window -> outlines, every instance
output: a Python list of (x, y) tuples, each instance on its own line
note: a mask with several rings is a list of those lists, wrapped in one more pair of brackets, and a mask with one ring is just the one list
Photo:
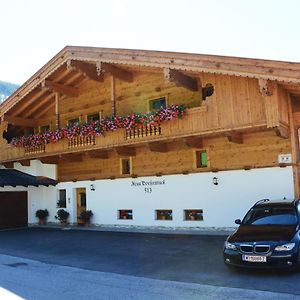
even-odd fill
[(81, 192), (79, 195), (80, 199), (80, 207), (86, 207), (86, 193), (85, 192)]
[(154, 99), (149, 101), (149, 107), (151, 111), (156, 110), (158, 110), (162, 108), (166, 108), (166, 98), (164, 97), (156, 99)]
[(68, 120), (68, 126), (73, 126), (79, 124), (80, 122), (79, 118), (76, 118)]
[(30, 129), (25, 129), (25, 135), (29, 135), (27, 136), (34, 134), (34, 128), (28, 128)]
[(172, 217), (172, 210), (156, 210), (156, 219), (159, 220), (170, 220), (174, 219)]
[(202, 168), (207, 167), (208, 163), (207, 153), (204, 149), (203, 151), (196, 151), (196, 167), (198, 168)]
[(289, 207), (256, 207), (258, 208), (253, 208), (248, 212), (243, 221), (243, 224), (252, 225), (292, 225), (297, 223), (297, 218), (296, 213), (294, 209)]
[(132, 220), (133, 218), (133, 214), (132, 210), (118, 210), (118, 218), (121, 219)]
[(46, 132), (50, 130), (50, 126), (49, 125), (45, 125), (40, 127), (40, 132), (42, 133)]
[(184, 220), (189, 221), (203, 221), (203, 210), (201, 209), (186, 209), (188, 210), (184, 210)]
[(100, 119), (99, 113), (95, 113), (97, 114), (92, 114), (87, 116), (87, 122), (89, 123), (97, 121), (101, 120)]
[(60, 190), (59, 191), (58, 195), (57, 208), (66, 208), (66, 190), (64, 189)]
[(125, 159), (121, 159), (121, 174), (125, 175), (126, 174), (130, 174), (131, 172), (131, 162), (129, 158), (123, 158)]

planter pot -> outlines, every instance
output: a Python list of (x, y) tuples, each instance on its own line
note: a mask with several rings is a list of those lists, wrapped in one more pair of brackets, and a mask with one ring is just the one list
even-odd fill
[(69, 223), (65, 220), (61, 220), (63, 221), (60, 221), (62, 227), (66, 227), (68, 224)]
[(85, 222), (84, 225), (84, 227), (90, 227), (90, 222)]
[(46, 225), (46, 221), (47, 223), (46, 219), (39, 219), (39, 220), (38, 224), (41, 225)]

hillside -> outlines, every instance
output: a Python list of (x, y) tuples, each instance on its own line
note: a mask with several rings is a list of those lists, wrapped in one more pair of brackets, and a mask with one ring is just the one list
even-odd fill
[(19, 86), (15, 84), (7, 82), (1, 81), (0, 82), (0, 103), (2, 102), (18, 88)]

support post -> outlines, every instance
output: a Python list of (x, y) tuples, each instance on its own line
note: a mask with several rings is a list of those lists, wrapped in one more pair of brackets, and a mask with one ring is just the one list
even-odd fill
[(55, 124), (57, 130), (60, 126), (59, 110), (59, 95), (56, 91), (55, 96), (55, 117), (56, 122)]
[(112, 116), (116, 116), (116, 101), (115, 84), (115, 79), (114, 75), (111, 75), (111, 98), (112, 112)]

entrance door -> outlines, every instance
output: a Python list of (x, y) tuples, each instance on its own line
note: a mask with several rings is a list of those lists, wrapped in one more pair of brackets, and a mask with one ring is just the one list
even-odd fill
[(0, 192), (0, 229), (11, 228), (24, 227), (28, 227), (28, 215), (27, 196), (27, 192)]
[(77, 208), (77, 223), (79, 224), (83, 224), (84, 222), (80, 219), (80, 215), (82, 211), (86, 211), (86, 189), (84, 188), (77, 188), (76, 190)]

